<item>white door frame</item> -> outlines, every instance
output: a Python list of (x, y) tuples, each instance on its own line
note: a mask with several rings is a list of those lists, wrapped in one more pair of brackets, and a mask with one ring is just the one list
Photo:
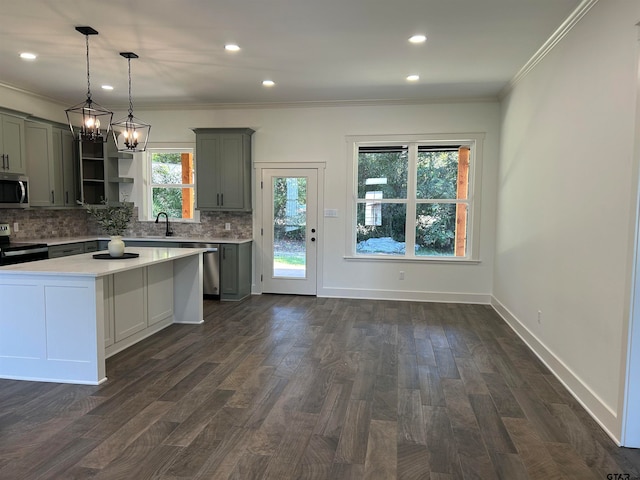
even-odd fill
[(636, 66), (636, 98), (635, 137), (633, 164), (633, 175), (635, 192), (633, 210), (635, 215), (632, 233), (634, 237), (633, 243), (632, 262), (630, 311), (628, 317), (628, 325), (623, 343), (626, 339), (626, 356), (623, 360), (624, 374), (622, 378), (623, 391), (622, 400), (621, 431), (621, 446), (636, 448), (640, 448), (640, 134), (639, 130), (640, 126), (640, 23), (637, 27)]
[[(261, 181), (263, 177), (263, 170), (291, 169), (317, 169), (317, 228), (316, 277), (316, 294), (323, 289), (323, 271), (324, 225), (324, 175), (326, 166), (324, 162), (295, 163), (277, 162), (254, 162), (255, 180), (254, 198), (261, 202), (262, 198)], [(258, 202), (254, 206), (254, 248), (254, 261), (255, 281), (253, 293), (263, 293), (262, 283), (264, 256), (261, 229), (264, 222), (264, 207)]]

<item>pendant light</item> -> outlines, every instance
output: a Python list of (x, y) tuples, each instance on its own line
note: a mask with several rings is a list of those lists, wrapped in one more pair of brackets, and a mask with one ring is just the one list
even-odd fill
[(140, 58), (134, 52), (121, 52), (120, 55), (128, 60), (128, 76), (129, 98), (129, 108), (127, 117), (119, 121), (112, 124), (112, 129), (113, 135), (118, 151), (123, 152), (144, 152), (147, 146), (151, 125), (143, 123), (133, 115), (133, 108), (131, 90), (131, 59)]
[[(113, 113), (98, 104), (92, 100), (90, 86), (89, 51), (89, 35), (96, 35), (99, 33), (91, 27), (87, 26), (74, 27), (79, 32), (85, 36), (86, 40), (87, 85), (87, 97), (84, 102), (65, 110), (70, 128), (75, 138), (87, 142), (100, 143), (105, 142), (110, 128)], [(100, 130), (102, 125), (105, 131)]]

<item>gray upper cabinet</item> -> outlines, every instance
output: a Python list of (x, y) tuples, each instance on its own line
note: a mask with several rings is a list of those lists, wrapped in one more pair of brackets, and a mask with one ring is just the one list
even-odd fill
[(193, 130), (196, 134), (196, 184), (197, 208), (201, 210), (226, 211), (251, 211), (251, 136), (255, 131), (248, 128), (199, 128)]
[(56, 205), (62, 205), (70, 207), (78, 206), (76, 202), (78, 195), (76, 158), (74, 144), (74, 138), (69, 128), (54, 127), (52, 132), (53, 144), (54, 171), (56, 176), (54, 186), (55, 193), (60, 192), (56, 199)]
[(0, 173), (18, 173), (22, 174), (26, 173), (25, 146), (25, 128), (23, 119), (9, 115), (0, 114)]
[(38, 122), (25, 121), (25, 128), (26, 162), (30, 183), (29, 187), (30, 203), (31, 206), (52, 206), (60, 204), (62, 193), (58, 192), (57, 199), (55, 189), (56, 175), (53, 156), (52, 125)]
[(49, 123), (26, 121), (25, 126), (26, 161), (30, 182), (30, 206), (53, 206), (57, 207), (68, 206), (76, 206), (77, 191), (76, 184), (76, 166), (73, 137), (68, 128), (54, 127)]

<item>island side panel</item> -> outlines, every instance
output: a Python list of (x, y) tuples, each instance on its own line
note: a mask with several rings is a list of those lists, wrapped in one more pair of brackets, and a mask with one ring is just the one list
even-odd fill
[(0, 378), (87, 384), (97, 384), (104, 380), (104, 357), (100, 355), (97, 339), (98, 333), (96, 291), (96, 278), (60, 277), (36, 275), (7, 276), (0, 276), (0, 303), (2, 307), (0, 351)]
[(198, 324), (203, 323), (203, 268), (202, 264), (203, 260), (203, 253), (196, 254), (174, 260), (174, 323), (181, 323)]

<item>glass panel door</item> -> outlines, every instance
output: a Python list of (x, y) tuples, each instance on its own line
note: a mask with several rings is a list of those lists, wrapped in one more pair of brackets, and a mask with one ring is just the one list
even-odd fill
[(281, 177), (272, 177), (273, 216), (272, 220), (273, 230), (273, 276), (287, 278), (307, 278), (307, 254), (306, 250), (307, 236), (306, 228), (307, 222), (307, 177)]
[(317, 225), (318, 217), (318, 169), (295, 169), (278, 168), (261, 170), (263, 188), (262, 193), (263, 216), (262, 221), (262, 292), (269, 293), (316, 295), (317, 260), (317, 251), (320, 238)]

